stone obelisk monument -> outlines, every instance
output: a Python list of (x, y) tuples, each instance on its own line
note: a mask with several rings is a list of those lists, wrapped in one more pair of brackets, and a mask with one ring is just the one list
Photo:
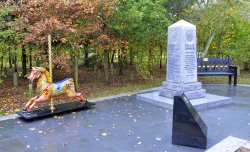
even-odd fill
[(187, 22), (183, 20), (181, 20), (176, 23), (168, 27), (168, 38), (167, 61), (167, 76), (166, 81), (163, 82), (163, 86), (159, 93), (159, 95), (164, 97), (173, 98), (177, 92), (184, 92), (189, 99), (193, 99), (205, 97), (206, 93), (206, 89), (202, 89), (202, 84), (197, 81), (197, 69), (196, 46), (196, 26)]

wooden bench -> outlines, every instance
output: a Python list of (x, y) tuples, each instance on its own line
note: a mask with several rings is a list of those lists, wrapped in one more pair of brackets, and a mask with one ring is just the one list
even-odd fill
[(227, 59), (219, 58), (197, 58), (197, 70), (198, 76), (228, 76), (228, 84), (231, 85), (231, 81), (233, 75), (234, 78), (234, 86), (238, 85), (237, 84), (237, 71), (238, 67), (234, 66), (231, 65), (231, 59), (229, 56)]

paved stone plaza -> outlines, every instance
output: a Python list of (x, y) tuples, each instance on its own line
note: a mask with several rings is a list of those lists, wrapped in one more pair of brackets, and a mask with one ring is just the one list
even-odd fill
[[(0, 151), (7, 152), (21, 151), (57, 152), (61, 151), (78, 152), (131, 152), (162, 152), (166, 151), (171, 152), (177, 151), (182, 152), (201, 152), (205, 150), (194, 148), (172, 145), (171, 142), (172, 118), (172, 111), (141, 101), (136, 101), (135, 95), (118, 98), (108, 99), (103, 102), (98, 102), (93, 110), (75, 112), (54, 117), (28, 122), (19, 119), (19, 118), (0, 121)], [(230, 136), (236, 137), (238, 139), (246, 140), (250, 141), (250, 87), (245, 86), (229, 87), (226, 85), (203, 85), (203, 88), (209, 93), (224, 96), (232, 96), (233, 104), (203, 111), (200, 112), (202, 118), (208, 126), (208, 149)]]

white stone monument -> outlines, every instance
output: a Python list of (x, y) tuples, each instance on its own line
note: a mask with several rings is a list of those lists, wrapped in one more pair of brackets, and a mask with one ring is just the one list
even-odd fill
[(197, 82), (197, 69), (196, 46), (196, 26), (189, 23), (183, 20), (181, 20), (176, 23), (168, 27), (168, 48), (167, 52), (168, 56), (167, 65), (167, 77), (165, 82), (163, 82), (163, 86), (155, 89), (149, 92), (141, 93), (136, 96), (136, 99), (142, 101), (154, 104), (161, 107), (168, 109), (173, 109), (173, 99), (174, 95), (178, 92), (185, 92), (186, 96), (190, 99), (190, 101), (197, 111), (210, 109), (216, 107), (224, 105), (232, 104), (231, 97), (227, 97), (206, 93), (206, 89), (202, 89), (202, 84), (199, 82)]
[(176, 93), (182, 91), (180, 92), (184, 92), (189, 99), (193, 99), (205, 97), (206, 93), (206, 89), (202, 89), (202, 84), (199, 82), (197, 82), (197, 69), (196, 46), (196, 26), (189, 23), (183, 20), (181, 20), (176, 23), (168, 27), (168, 38), (167, 61), (167, 77), (165, 82), (163, 82), (163, 86), (159, 93), (159, 95), (164, 97), (173, 98)]

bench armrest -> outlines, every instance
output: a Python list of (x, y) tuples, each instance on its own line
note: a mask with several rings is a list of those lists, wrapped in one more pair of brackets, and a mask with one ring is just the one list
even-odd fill
[(230, 69), (233, 73), (234, 71), (235, 76), (237, 76), (237, 74), (238, 66), (234, 66), (230, 65)]
[(238, 66), (234, 66), (230, 65), (230, 69), (234, 71), (237, 71), (238, 70)]

